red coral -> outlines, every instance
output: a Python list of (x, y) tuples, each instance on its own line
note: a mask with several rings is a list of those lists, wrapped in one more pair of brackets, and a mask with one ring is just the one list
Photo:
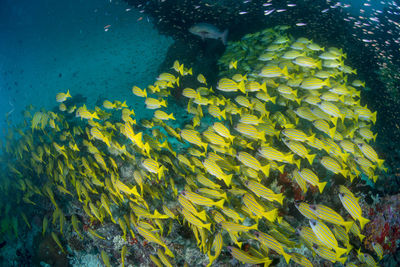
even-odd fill
[(400, 193), (399, 195), (389, 196), (386, 197), (380, 201), (374, 206), (368, 209), (368, 214), (371, 222), (366, 225), (364, 234), (367, 236), (364, 240), (365, 246), (372, 250), (372, 242), (377, 242), (381, 244), (384, 249), (384, 253), (394, 253), (397, 248), (397, 242), (400, 238), (400, 224), (399, 226), (400, 218)]

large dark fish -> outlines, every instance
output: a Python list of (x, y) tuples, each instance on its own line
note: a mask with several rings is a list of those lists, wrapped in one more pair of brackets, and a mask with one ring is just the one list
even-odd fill
[(189, 28), (189, 32), (195, 35), (200, 36), (203, 40), (206, 38), (216, 39), (220, 39), (224, 45), (226, 45), (228, 30), (226, 29), (225, 31), (221, 32), (219, 29), (212, 25), (207, 23), (198, 23)]

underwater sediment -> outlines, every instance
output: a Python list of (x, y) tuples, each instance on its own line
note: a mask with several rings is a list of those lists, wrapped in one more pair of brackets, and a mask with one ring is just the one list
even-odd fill
[(57, 94), (58, 108), (51, 111), (27, 108), (24, 114), (25, 122), (21, 125), (9, 128), (6, 141), (2, 146), (2, 173), (1, 188), (4, 196), (14, 201), (2, 202), (1, 232), (9, 239), (18, 237), (22, 227), (32, 227), (33, 214), (40, 214), (40, 233), (55, 244), (65, 256), (87, 250), (100, 255), (106, 266), (129, 265), (190, 266), (250, 263), (248, 264), (319, 266), (321, 262), (375, 265), (397, 240), (389, 240), (375, 233), (368, 225), (383, 225), (386, 234), (397, 233), (394, 216), (390, 225), (375, 220), (369, 206), (359, 194), (360, 179), (374, 184), (385, 169), (384, 163), (373, 148), (376, 135), (370, 128), (376, 123), (376, 114), (360, 103), (360, 91), (366, 84), (355, 77), (356, 70), (346, 65), (346, 52), (334, 47), (324, 48), (307, 38), (295, 38), (287, 33), (288, 27), (279, 26), (243, 36), (241, 40), (229, 43), (220, 61), (217, 85), (209, 84), (207, 77), (176, 61), (170, 70), (159, 75), (154, 84), (144, 88), (133, 86), (132, 93), (142, 98), (147, 110), (154, 111), (154, 117), (137, 121), (134, 114), (144, 111), (131, 109), (125, 100), (106, 101), (92, 109), (76, 103), (69, 92)]

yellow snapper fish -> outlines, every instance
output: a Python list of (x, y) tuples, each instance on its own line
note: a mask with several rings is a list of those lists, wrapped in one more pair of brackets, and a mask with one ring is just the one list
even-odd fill
[(145, 103), (146, 104), (146, 108), (151, 109), (157, 109), (161, 107), (161, 106), (166, 107), (167, 105), (166, 101), (164, 99), (158, 100), (154, 98), (146, 98)]
[(274, 250), (274, 251), (283, 256), (284, 256), (286, 263), (289, 264), (290, 260), (292, 257), (292, 256), (284, 251), (283, 246), (282, 244), (273, 237), (265, 233), (259, 232), (255, 232), (255, 236), (257, 237), (260, 242), (270, 249)]
[(65, 102), (67, 99), (73, 97), (70, 94), (69, 90), (68, 89), (66, 93), (58, 93), (56, 96), (56, 101), (60, 103)]
[(181, 137), (186, 141), (192, 144), (196, 145), (200, 147), (203, 147), (206, 152), (207, 150), (207, 146), (208, 144), (203, 142), (201, 139), (200, 135), (197, 131), (189, 129), (183, 129), (180, 133)]
[(319, 240), (327, 247), (331, 249), (335, 249), (337, 257), (339, 257), (343, 254), (347, 252), (347, 250), (338, 246), (338, 243), (330, 228), (320, 221), (312, 220), (310, 220), (310, 225), (313, 231)]
[(300, 86), (300, 88), (308, 90), (315, 90), (323, 88), (325, 86), (330, 87), (331, 85), (329, 79), (324, 80), (324, 81), (318, 78), (312, 77), (306, 77), (302, 82)]
[(366, 218), (362, 217), (362, 211), (360, 206), (358, 202), (359, 198), (357, 198), (353, 195), (351, 193), (351, 195), (343, 191), (339, 193), (339, 197), (341, 202), (344, 207), (352, 217), (354, 220), (358, 220), (360, 224), (362, 230), (364, 227), (370, 220)]
[(384, 250), (383, 249), (382, 245), (377, 242), (373, 242), (372, 245), (373, 248), (375, 252), (379, 258), (380, 261), (383, 257)]
[(327, 169), (331, 171), (336, 174), (341, 173), (346, 178), (349, 172), (348, 170), (343, 169), (339, 162), (335, 159), (331, 157), (327, 156), (324, 156), (320, 161), (323, 166)]
[(247, 226), (233, 222), (223, 221), (219, 223), (223, 229), (229, 232), (235, 232), (233, 233), (242, 232), (247, 232), (251, 230), (257, 230), (258, 225), (256, 224), (255, 224), (251, 226)]
[(315, 244), (313, 246), (315, 252), (322, 258), (330, 261), (334, 264), (337, 260), (338, 261), (343, 264), (346, 262), (347, 258), (348, 257), (340, 257), (333, 251), (329, 248), (324, 246), (319, 246)]
[(215, 122), (212, 127), (214, 131), (223, 137), (229, 139), (232, 144), (233, 140), (236, 137), (233, 135), (231, 135), (229, 129), (223, 124), (219, 122)]
[(313, 211), (308, 203), (302, 202), (298, 203), (295, 203), (295, 206), (303, 216), (309, 219), (316, 220), (318, 220), (318, 218)]
[(278, 211), (277, 209), (273, 209), (269, 211), (265, 211), (265, 208), (259, 203), (257, 201), (252, 194), (250, 194), (246, 193), (243, 198), (243, 202), (245, 205), (249, 210), (256, 218), (260, 218), (264, 217), (265, 218), (271, 222), (273, 222), (276, 220)]
[(141, 89), (138, 87), (137, 86), (133, 86), (132, 91), (133, 94), (139, 97), (143, 97), (147, 98), (147, 94), (146, 89)]
[(312, 210), (317, 217), (325, 221), (330, 222), (330, 223), (344, 226), (346, 230), (346, 234), (350, 230), (354, 222), (352, 221), (344, 221), (343, 217), (338, 213), (332, 209), (324, 205), (316, 204), (318, 205), (310, 205), (311, 210)]
[(263, 258), (259, 258), (252, 256), (246, 252), (237, 248), (229, 246), (227, 248), (234, 258), (241, 262), (251, 264), (263, 264), (264, 262), (264, 266), (268, 266), (271, 264), (272, 260), (267, 257)]
[(163, 264), (168, 267), (172, 267), (173, 266), (169, 261), (166, 255), (159, 249), (157, 249), (157, 254)]
[(206, 79), (203, 74), (198, 74), (197, 78), (197, 82), (198, 81), (203, 84), (207, 85)]
[[(209, 265), (208, 263), (207, 267), (210, 267), (215, 260), (216, 259), (218, 258), (222, 250), (223, 244), (224, 244), (221, 232), (218, 232), (215, 236), (212, 243), (210, 250), (207, 252), (209, 259)], [(210, 254), (214, 251), (214, 255)]]
[(281, 194), (277, 194), (275, 193), (270, 189), (258, 182), (251, 180), (245, 182), (246, 186), (254, 193), (258, 196), (268, 200), (271, 201), (276, 201), (282, 205), (283, 205), (283, 201), (284, 197), (282, 193)]
[(100, 120), (96, 112), (91, 113), (89, 110), (88, 111), (85, 105), (76, 110), (76, 116), (81, 118), (82, 119), (92, 120), (95, 119)]
[(235, 92), (239, 90), (243, 93), (245, 93), (245, 85), (244, 81), (242, 81), (238, 83), (230, 79), (226, 78), (223, 78), (219, 80), (217, 87), (218, 90), (225, 92)]
[(320, 189), (319, 190), (321, 194), (323, 190), (327, 183), (328, 182), (320, 182), (319, 179), (315, 173), (311, 170), (307, 168), (303, 168), (305, 169), (301, 169), (299, 173), (301, 177), (309, 183), (314, 186), (316, 186)]
[(227, 186), (230, 186), (232, 178), (233, 175), (231, 174), (229, 175), (222, 171), (221, 167), (217, 164), (217, 162), (210, 158), (206, 158), (203, 162), (204, 167), (208, 173), (209, 173), (219, 179), (224, 181)]
[(229, 64), (229, 69), (237, 69), (237, 65), (238, 61), (236, 59), (235, 61), (231, 61)]
[(203, 196), (193, 192), (187, 191), (182, 191), (182, 195), (193, 203), (201, 206), (206, 206), (210, 207), (215, 206), (221, 209), (223, 209), (223, 205), (225, 201), (226, 200), (222, 199), (219, 201), (214, 201), (209, 198)]
[(288, 129), (283, 129), (281, 132), (283, 135), (292, 140), (301, 142), (308, 141), (313, 142), (315, 138), (315, 134), (313, 134), (310, 136), (308, 136), (301, 130), (293, 128), (286, 128)]
[(250, 154), (246, 152), (239, 152), (237, 155), (237, 159), (241, 162), (246, 166), (258, 171), (262, 171), (267, 178), (269, 175), (270, 166), (269, 164), (262, 166), (260, 162), (254, 157)]
[(310, 57), (302, 56), (298, 56), (300, 57), (296, 57), (293, 61), (293, 63), (302, 67), (310, 68), (314, 69), (315, 68), (322, 69), (322, 63), (321, 61), (317, 61), (314, 59)]
[(174, 257), (173, 253), (161, 239), (159, 236), (154, 233), (139, 226), (137, 226), (136, 229), (140, 235), (144, 238), (149, 242), (152, 242), (157, 244), (165, 248), (165, 252), (168, 256), (173, 257)]
[(181, 206), (191, 214), (195, 215), (197, 217), (203, 221), (206, 221), (207, 219), (205, 210), (203, 210), (199, 212), (197, 210), (191, 202), (181, 194), (179, 194), (178, 197), (178, 201)]
[(280, 77), (284, 76), (285, 77), (290, 77), (289, 73), (288, 72), (287, 66), (285, 66), (282, 70), (280, 67), (276, 66), (266, 66), (262, 68), (260, 73), (258, 75), (262, 77), (271, 78)]
[(361, 142), (357, 142), (359, 143), (356, 143), (358, 147), (365, 156), (366, 157), (372, 161), (378, 164), (379, 167), (381, 167), (384, 161), (384, 160), (379, 159), (377, 154), (376, 152), (369, 144)]
[(174, 116), (173, 117), (173, 113), (169, 114), (168, 114), (165, 112), (160, 110), (156, 110), (154, 114), (154, 117), (161, 120), (176, 120)]
[(209, 231), (211, 231), (211, 223), (204, 223), (199, 219), (196, 217), (191, 213), (185, 209), (183, 208), (181, 212), (184, 217), (186, 220), (186, 221), (195, 226), (199, 228), (204, 228), (208, 230)]

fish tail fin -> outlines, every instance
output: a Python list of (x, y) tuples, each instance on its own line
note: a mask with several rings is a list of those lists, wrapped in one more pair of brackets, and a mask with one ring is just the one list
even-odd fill
[(287, 264), (289, 264), (290, 260), (292, 256), (289, 254), (285, 252), (282, 252), (282, 254), (284, 257)]
[(337, 262), (338, 261), (343, 264), (345, 264), (345, 263), (347, 259), (347, 257), (340, 257), (342, 258), (337, 258)]
[(172, 252), (169, 248), (165, 246), (165, 254), (171, 257), (172, 258), (174, 258), (174, 254)]
[(362, 234), (359, 234), (358, 236), (361, 242), (362, 240), (363, 242), (363, 240), (366, 236)]
[(381, 168), (384, 162), (385, 161), (381, 159), (377, 159), (377, 163), (379, 168)]
[(299, 169), (300, 169), (301, 159), (296, 160), (298, 161), (294, 160), (294, 162), (298, 168)]
[(258, 223), (256, 223), (248, 228), (251, 228), (249, 229), (257, 230), (258, 228)]
[(312, 135), (308, 137), (308, 140), (312, 143), (314, 143), (315, 139), (315, 134), (312, 134)]
[(206, 215), (206, 214), (205, 210), (202, 211), (197, 213), (196, 216), (200, 218), (201, 220), (206, 221), (207, 220)]
[(370, 220), (366, 218), (360, 216), (359, 220), (360, 224), (361, 231), (364, 227), (365, 225), (366, 224), (369, 222), (370, 222)]
[(261, 85), (260, 89), (264, 92), (266, 93), (267, 91), (266, 86), (266, 82), (263, 82)]
[(331, 87), (331, 83), (328, 77), (324, 82), (325, 86), (330, 87)]
[(376, 123), (377, 113), (377, 112), (376, 110), (373, 114), (372, 112), (372, 118), (371, 119), (374, 124)]
[(316, 155), (317, 154), (309, 154), (307, 155), (306, 156), (306, 157), (309, 162), (311, 166), (312, 164), (314, 159)]
[(177, 76), (176, 81), (177, 86), (179, 86), (179, 76), (178, 78)]
[(347, 234), (353, 225), (354, 221), (344, 221), (342, 225), (345, 227), (346, 232)]
[(269, 176), (270, 166), (269, 164), (266, 165), (261, 167), (261, 170), (265, 175), (267, 177)]
[(93, 111), (92, 117), (95, 119), (100, 120), (100, 119), (95, 111), (94, 113)]
[(335, 249), (337, 257), (339, 258), (339, 257), (347, 252), (347, 249), (342, 248), (338, 247), (335, 248)]
[(205, 152), (207, 152), (207, 146), (208, 144), (207, 143), (203, 143), (202, 145), (204, 149)]
[(293, 163), (293, 154), (289, 154), (285, 156), (284, 159), (285, 160), (290, 163)]
[[(68, 88), (66, 95), (66, 97), (71, 97), (69, 98), (73, 97), (71, 96)], [(365, 87), (365, 86), (364, 85), (364, 87)]]
[(204, 227), (205, 228), (209, 231), (211, 232), (211, 223), (207, 223), (209, 224), (205, 224)]
[(347, 246), (346, 244), (347, 250), (346, 255), (350, 254), (349, 253), (353, 248), (353, 246), (348, 243)]
[(264, 212), (264, 216), (267, 217), (265, 218), (271, 222), (274, 222), (276, 220), (278, 213), (278, 209), (276, 208), (274, 209), (269, 211), (265, 213)]
[(226, 200), (222, 199), (219, 201), (215, 202), (215, 206), (220, 207), (218, 208), (223, 209), (223, 206), (225, 201)]
[(226, 175), (224, 179), (225, 182), (227, 186), (230, 186), (233, 174), (229, 174), (231, 175)]
[(167, 107), (167, 104), (165, 99), (163, 99), (160, 101), (160, 105), (166, 107)]
[(373, 136), (374, 143), (376, 141), (377, 133), (374, 135)]
[(225, 109), (221, 111), (220, 114), (225, 121), (226, 119), (226, 113)]
[(241, 92), (245, 94), (246, 92), (245, 88), (245, 84), (243, 80), (238, 83), (238, 88)]
[(345, 177), (347, 177), (349, 173), (349, 170), (341, 170), (340, 173)]
[(288, 69), (286, 65), (282, 70), (282, 74), (287, 77), (289, 76)]
[(331, 117), (331, 120), (335, 127), (336, 127), (338, 118), (336, 117)]
[(280, 173), (283, 174), (284, 173), (284, 169), (285, 165), (284, 164), (282, 165), (277, 168)]
[(321, 60), (316, 63), (316, 67), (320, 70), (322, 69), (322, 60)]
[(322, 193), (325, 186), (326, 186), (327, 182), (321, 182), (323, 183), (318, 183), (318, 187), (321, 194)]
[(284, 198), (283, 193), (279, 193), (281, 194), (277, 194), (276, 197), (276, 201), (282, 205), (283, 205), (283, 200)]
[(336, 126), (335, 126), (330, 129), (329, 130), (329, 134), (332, 139), (335, 135), (336, 131)]
[(226, 45), (227, 43), (227, 39), (229, 31), (227, 28), (221, 35), (221, 37), (220, 37), (223, 44)]

